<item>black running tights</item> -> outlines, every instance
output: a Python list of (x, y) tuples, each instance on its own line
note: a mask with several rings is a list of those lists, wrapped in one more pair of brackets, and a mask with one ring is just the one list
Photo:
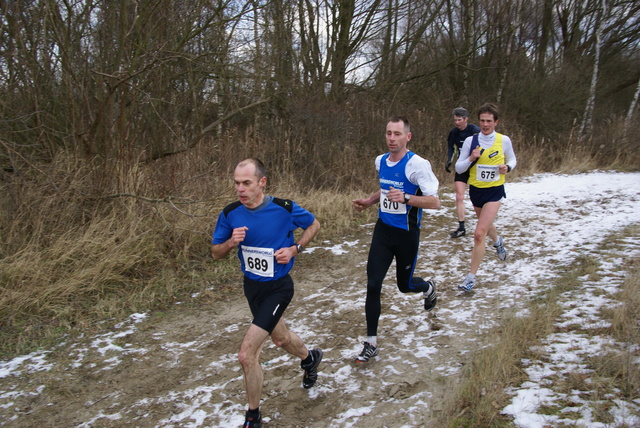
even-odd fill
[(381, 292), (384, 279), (394, 258), (396, 259), (396, 276), (398, 289), (403, 293), (417, 293), (429, 290), (429, 285), (421, 278), (413, 276), (416, 262), (419, 243), (420, 231), (418, 227), (408, 231), (386, 225), (379, 219), (375, 226), (367, 264), (367, 291), (365, 309), (368, 336), (377, 336), (378, 323), (381, 312)]

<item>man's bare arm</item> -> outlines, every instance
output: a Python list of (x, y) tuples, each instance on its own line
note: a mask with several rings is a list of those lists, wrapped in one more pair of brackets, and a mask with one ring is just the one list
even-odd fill
[[(300, 245), (300, 246), (304, 247), (310, 243), (320, 229), (320, 224), (318, 220), (314, 218), (314, 222), (310, 226), (305, 229), (298, 240), (296, 244)], [(287, 264), (292, 258), (298, 254), (297, 245), (292, 245), (292, 246), (280, 249), (275, 252), (276, 261), (281, 264)]]
[(243, 226), (239, 228), (234, 229), (231, 237), (226, 241), (222, 243), (218, 244), (213, 244), (211, 248), (212, 256), (213, 260), (218, 260), (224, 258), (232, 249), (237, 247), (245, 238), (248, 228)]

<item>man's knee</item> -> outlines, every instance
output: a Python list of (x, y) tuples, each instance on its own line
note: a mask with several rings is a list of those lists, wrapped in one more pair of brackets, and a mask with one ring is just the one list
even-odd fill
[(374, 278), (370, 277), (367, 282), (367, 292), (376, 292), (376, 291), (380, 292), (382, 288), (382, 283), (383, 281), (378, 280)]
[(488, 231), (487, 229), (477, 227), (474, 233), (474, 243), (475, 245), (484, 244)]
[(288, 345), (291, 341), (291, 337), (289, 333), (287, 331), (287, 334), (283, 334), (279, 335), (276, 336), (272, 335), (271, 339), (276, 346), (282, 348)]
[(244, 368), (249, 367), (256, 364), (258, 360), (256, 356), (252, 353), (245, 349), (241, 348), (238, 354), (238, 360), (242, 367)]

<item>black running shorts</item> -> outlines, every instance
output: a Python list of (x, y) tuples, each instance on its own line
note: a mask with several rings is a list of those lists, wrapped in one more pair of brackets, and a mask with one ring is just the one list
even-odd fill
[(454, 182), (462, 182), (467, 183), (469, 178), (469, 169), (461, 174), (455, 172), (455, 175)]
[(482, 208), (486, 203), (491, 202), (496, 202), (501, 201), (502, 198), (506, 198), (506, 194), (505, 190), (504, 185), (494, 187), (484, 188), (479, 188), (471, 185), (469, 188), (469, 193), (470, 199), (474, 207)]
[(294, 295), (294, 282), (289, 274), (277, 280), (262, 282), (252, 280), (244, 276), (244, 293), (249, 305), (252, 314), (254, 318), (252, 323), (265, 330), (271, 334)]

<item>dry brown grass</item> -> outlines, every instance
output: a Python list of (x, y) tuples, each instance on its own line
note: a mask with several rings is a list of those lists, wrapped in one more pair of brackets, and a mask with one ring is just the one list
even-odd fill
[[(231, 176), (220, 167), (214, 168), (201, 162), (198, 156), (186, 157), (182, 167), (171, 159), (162, 165), (148, 166), (115, 164), (109, 175), (96, 177), (91, 165), (67, 159), (33, 171), (32, 176), (11, 178), (20, 182), (6, 182), (0, 200), (2, 241), (0, 265), (0, 358), (23, 352), (57, 339), (70, 331), (89, 328), (98, 321), (122, 318), (135, 311), (161, 310), (195, 292), (200, 293), (202, 305), (240, 293), (234, 279), (239, 276), (234, 258), (214, 263), (210, 258), (210, 240), (217, 216), (223, 207), (235, 199)], [(330, 239), (345, 235), (360, 222), (374, 216), (374, 212), (356, 216), (351, 207), (351, 200), (369, 193), (362, 191), (337, 193), (330, 190), (308, 191), (290, 176), (275, 176), (269, 180), (268, 193), (294, 200), (315, 213), (323, 227), (318, 239)]]
[(640, 317), (640, 262), (636, 259), (631, 267), (620, 293), (615, 297), (621, 302), (621, 306), (616, 307), (612, 312), (609, 334), (619, 342), (625, 344), (625, 353), (607, 356), (592, 363), (597, 373), (603, 373), (603, 377), (611, 378), (616, 381), (615, 386), (622, 392), (624, 397), (636, 402), (640, 397), (640, 367), (638, 363), (640, 356), (640, 350), (638, 346), (640, 342), (640, 330), (638, 324)]
[(558, 307), (555, 303), (557, 293), (550, 293), (531, 307), (529, 314), (523, 317), (509, 316), (492, 333), (487, 342), (493, 344), (476, 354), (470, 364), (466, 366), (461, 384), (451, 392), (450, 397), (446, 400), (448, 404), (437, 421), (438, 426), (461, 427), (502, 427), (511, 426), (509, 418), (500, 414), (500, 410), (504, 408), (510, 397), (506, 392), (506, 388), (520, 384), (525, 378), (521, 363), (524, 358), (535, 358), (534, 346), (540, 339), (553, 331), (553, 323), (559, 311)]
[[(555, 286), (530, 303), (528, 316), (507, 318), (493, 333), (489, 341), (493, 345), (479, 352), (467, 366), (461, 384), (451, 392), (448, 403), (437, 423), (441, 426), (458, 427), (493, 427), (512, 426), (509, 418), (499, 414), (512, 397), (504, 391), (509, 387), (520, 385), (526, 378), (521, 368), (521, 360), (536, 358), (535, 349), (539, 349), (540, 340), (555, 331), (554, 324), (560, 312), (558, 301), (560, 295), (579, 288), (585, 277), (592, 281), (598, 281), (599, 262), (591, 257), (579, 256), (570, 268), (566, 270), (556, 282)], [(624, 344), (625, 352), (613, 352), (588, 358), (587, 364), (593, 371), (587, 384), (583, 373), (573, 373), (558, 381), (559, 387), (563, 387), (568, 391), (584, 391), (582, 395), (588, 398), (592, 404), (595, 419), (603, 423), (612, 423), (611, 415), (607, 410), (613, 398), (622, 397), (631, 401), (637, 400), (640, 396), (640, 367), (637, 363), (640, 352), (637, 345), (640, 341), (638, 322), (640, 318), (640, 266), (636, 259), (631, 266), (625, 266), (630, 273), (621, 290), (616, 297), (622, 304), (613, 310), (605, 311), (604, 316), (611, 319), (611, 327), (606, 332), (618, 342)], [(558, 412), (560, 408), (552, 405), (552, 408), (541, 408), (541, 412)], [(615, 245), (612, 237), (609, 245)]]
[[(43, 163), (24, 158), (19, 172), (1, 174), (0, 186), (0, 357), (27, 350), (79, 326), (90, 326), (97, 321), (124, 316), (133, 311), (160, 309), (195, 291), (216, 300), (235, 291), (228, 279), (237, 275), (233, 262), (210, 263), (210, 236), (221, 208), (235, 199), (230, 174), (239, 154), (252, 152), (263, 153), (267, 145), (248, 140), (242, 145), (242, 153), (234, 152), (232, 144), (223, 154), (219, 146), (199, 145), (190, 152), (146, 164), (139, 163), (134, 159), (84, 160), (71, 153), (61, 153), (50, 162)], [(326, 173), (311, 181), (309, 172), (319, 170), (316, 164), (308, 171), (283, 169), (270, 172), (267, 193), (291, 199), (315, 213), (323, 226), (317, 240), (343, 239), (358, 225), (375, 221), (375, 209), (356, 215), (351, 206), (352, 199), (369, 195), (376, 188), (372, 154), (385, 149), (382, 134), (378, 143), (365, 146), (347, 145), (337, 163), (325, 158)], [(607, 156), (595, 156), (593, 144), (578, 150), (569, 143), (563, 150), (550, 150), (545, 141), (529, 140), (516, 128), (504, 131), (513, 138), (519, 163), (509, 180), (542, 171), (577, 171), (592, 167), (616, 166), (631, 169), (639, 164), (637, 150), (624, 155), (626, 149), (614, 147)], [(436, 137), (423, 147), (416, 141), (416, 151), (430, 160), (443, 188), (453, 179), (443, 169), (444, 145), (435, 145)]]

